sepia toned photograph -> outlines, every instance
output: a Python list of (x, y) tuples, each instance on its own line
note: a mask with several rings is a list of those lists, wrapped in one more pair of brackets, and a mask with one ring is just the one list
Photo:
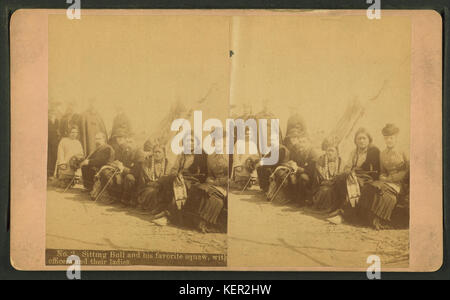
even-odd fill
[(194, 109), (203, 111), (203, 117), (226, 118), (228, 110), (228, 20), (222, 17), (170, 16), (88, 16), (76, 24), (63, 15), (49, 16), (49, 85), (48, 188), (46, 226), (47, 264), (59, 264), (58, 250), (72, 250), (89, 264), (135, 264), (197, 266), (226, 266), (227, 242), (227, 230), (228, 156), (217, 154), (173, 154), (171, 142), (176, 133), (171, 130), (172, 121), (180, 118), (191, 119)]
[[(127, 270), (278, 270), (361, 271), (373, 264), (392, 271), (433, 270), (441, 263), (442, 204), (441, 131), (434, 131), (441, 118), (440, 51), (440, 19), (430, 12), (390, 11), (378, 19), (369, 18), (365, 11), (171, 10), (138, 11), (81, 10), (81, 18), (70, 19), (64, 10), (24, 11), (12, 23), (13, 70), (18, 82), (42, 80), (32, 99), (17, 91), (22, 100), (12, 107), (17, 135), (14, 152), (33, 138), (18, 135), (30, 126), (43, 147), (23, 161), (14, 160), (12, 166), (16, 173), (11, 186), (39, 177), (24, 189), (12, 188), (16, 199), (25, 199), (34, 193), (35, 202), (24, 211), (27, 202), (15, 200), (11, 215), (16, 217), (12, 247), (24, 266), (32, 265), (25, 244), (39, 244), (39, 261), (32, 268), (62, 269), (74, 259), (81, 265), (92, 269)], [(24, 34), (33, 35), (33, 28), (44, 29), (45, 34), (31, 47), (24, 47)], [(24, 238), (32, 224), (17, 220), (33, 214), (36, 225), (29, 241)], [(27, 77), (22, 62), (36, 58), (33, 76)], [(37, 164), (32, 175), (18, 172), (26, 164)], [(40, 110), (34, 126), (25, 116), (32, 110)], [(437, 161), (423, 160), (424, 152)], [(435, 31), (423, 30), (425, 22)]]
[[(248, 118), (268, 118), (280, 120), (280, 146), (278, 163), (270, 166), (258, 166), (259, 155), (245, 158), (246, 164), (233, 164), (236, 176), (232, 180), (244, 183), (237, 189), (230, 192), (230, 222), (229, 241), (230, 251), (236, 251), (236, 263), (240, 265), (307, 266), (324, 267), (365, 266), (368, 253), (377, 253), (386, 266), (407, 267), (409, 260), (409, 175), (411, 24), (408, 18), (387, 16), (375, 22), (364, 16), (326, 16), (305, 17), (283, 16), (237, 18), (233, 27), (235, 37), (233, 71), (236, 75), (231, 97), (233, 108)], [(268, 261), (263, 259), (268, 252), (272, 258)]]

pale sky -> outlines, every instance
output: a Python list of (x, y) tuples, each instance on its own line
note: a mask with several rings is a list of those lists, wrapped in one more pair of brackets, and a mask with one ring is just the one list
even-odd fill
[[(91, 99), (95, 99), (109, 129), (118, 104), (124, 106), (137, 130), (152, 131), (174, 102), (181, 101), (189, 108), (202, 109), (204, 117), (224, 119), (228, 116), (230, 103), (239, 106), (244, 103), (251, 104), (255, 113), (266, 103), (269, 109), (279, 117), (284, 132), (288, 116), (296, 110), (304, 117), (311, 132), (330, 131), (341, 115), (350, 99), (357, 98), (363, 102), (377, 94), (385, 81), (386, 85), (378, 100), (369, 106), (359, 125), (367, 127), (372, 133), (376, 144), (382, 149), (384, 145), (380, 131), (387, 122), (394, 122), (401, 128), (400, 142), (405, 149), (409, 146), (410, 74), (410, 22), (408, 17), (384, 17), (380, 20), (370, 20), (365, 17), (349, 16), (251, 16), (83, 16), (81, 20), (69, 20), (63, 15), (49, 16), (49, 101), (76, 101), (82, 110)], [(344, 148), (351, 149), (352, 140), (345, 142)], [(233, 58), (228, 57), (230, 48), (234, 53)], [(204, 98), (202, 105), (197, 103)]]

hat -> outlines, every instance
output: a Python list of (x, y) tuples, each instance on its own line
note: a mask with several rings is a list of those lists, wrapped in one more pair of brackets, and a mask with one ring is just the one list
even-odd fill
[(292, 129), (297, 129), (301, 131), (305, 131), (306, 133), (306, 125), (304, 119), (297, 113), (295, 113), (288, 118), (287, 125), (287, 132), (288, 132)]
[(399, 128), (393, 124), (392, 123), (388, 123), (382, 130), (382, 135), (385, 136), (391, 136), (399, 133)]
[(124, 137), (128, 136), (127, 135), (127, 134), (126, 130), (122, 128), (119, 128), (114, 131), (116, 132), (113, 132), (111, 138)]
[(286, 138), (290, 139), (291, 138), (296, 138), (307, 137), (307, 133), (303, 130), (299, 130), (298, 128), (293, 128), (288, 131)]

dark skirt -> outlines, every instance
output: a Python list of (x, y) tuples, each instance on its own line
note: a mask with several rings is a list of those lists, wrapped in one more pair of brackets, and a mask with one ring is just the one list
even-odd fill
[(138, 190), (137, 195), (137, 202), (140, 207), (153, 213), (156, 214), (164, 210), (165, 208), (163, 198), (159, 196), (159, 191), (160, 187), (157, 182), (149, 182), (146, 186)]
[(207, 225), (214, 227), (220, 231), (226, 231), (226, 196), (213, 187), (215, 186), (208, 184), (197, 184), (192, 186), (188, 192), (188, 198), (183, 209), (186, 216), (186, 221), (196, 228), (200, 222), (206, 222)]
[(376, 181), (371, 183), (364, 186), (361, 191), (361, 195), (359, 205), (359, 209), (362, 215), (370, 218), (370, 214), (372, 214), (383, 220), (387, 221), (391, 221), (391, 217), (392, 213), (396, 206), (397, 202), (397, 194), (392, 188), (380, 181)]
[(313, 197), (313, 202), (314, 208), (318, 209), (319, 210), (329, 210), (335, 207), (336, 198), (336, 194), (334, 190), (333, 183), (332, 181), (326, 181), (321, 184), (316, 192)]

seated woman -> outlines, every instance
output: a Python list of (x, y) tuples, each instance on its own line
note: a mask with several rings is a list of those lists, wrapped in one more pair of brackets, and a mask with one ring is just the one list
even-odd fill
[(313, 207), (319, 210), (328, 210), (332, 208), (335, 202), (335, 194), (333, 188), (336, 178), (341, 172), (342, 164), (337, 145), (326, 139), (322, 144), (322, 150), (326, 152), (318, 160), (316, 164), (316, 169), (315, 180), (317, 184), (317, 189), (314, 194), (313, 199)]
[(360, 210), (362, 215), (366, 217), (368, 222), (377, 230), (386, 227), (391, 220), (392, 213), (397, 204), (398, 197), (404, 187), (404, 183), (409, 171), (409, 157), (405, 152), (397, 150), (396, 145), (399, 128), (392, 124), (387, 124), (382, 130), (386, 145), (386, 149), (382, 151), (380, 156), (381, 172), (378, 181), (373, 182), (363, 187), (361, 193)]
[(68, 137), (63, 137), (60, 142), (58, 146), (56, 166), (55, 171), (55, 177), (58, 179), (60, 187), (65, 188), (72, 182), (76, 171), (79, 167), (79, 163), (84, 159), (84, 152), (81, 143), (78, 139), (79, 130), (77, 126), (72, 126), (69, 133)]
[(160, 189), (158, 193), (164, 202), (170, 202), (167, 212), (169, 219), (173, 224), (181, 226), (189, 225), (191, 211), (185, 209), (186, 205), (190, 205), (188, 202), (199, 192), (194, 188), (195, 186), (205, 182), (207, 173), (206, 154), (202, 152), (201, 154), (194, 154), (194, 146), (195, 140), (192, 135), (189, 137), (183, 137), (183, 141), (189, 141), (191, 150), (189, 154), (182, 153), (178, 156), (169, 172), (169, 176), (164, 176), (159, 179)]
[(137, 195), (136, 199), (138, 208), (148, 210), (151, 214), (155, 215), (167, 209), (168, 204), (167, 201), (163, 201), (162, 197), (158, 197), (160, 188), (159, 179), (168, 174), (168, 160), (166, 159), (165, 148), (159, 145), (154, 145), (150, 155), (139, 158), (133, 171), (136, 181)]
[(334, 223), (340, 223), (344, 214), (347, 219), (352, 220), (355, 216), (355, 209), (360, 198), (361, 192), (361, 188), (368, 183), (378, 179), (380, 171), (380, 152), (378, 148), (372, 144), (373, 140), (367, 129), (361, 128), (356, 131), (354, 138), (356, 149), (351, 152), (348, 160), (344, 168), (344, 172), (336, 177), (333, 189), (336, 196), (335, 202), (332, 207), (333, 212), (329, 216), (334, 218), (328, 220)]
[(227, 203), (229, 176), (229, 156), (225, 154), (216, 154), (214, 153), (207, 156), (207, 177), (205, 183), (194, 186), (191, 190), (190, 197), (187, 202), (184, 210), (191, 215), (191, 225), (203, 232), (227, 232)]

